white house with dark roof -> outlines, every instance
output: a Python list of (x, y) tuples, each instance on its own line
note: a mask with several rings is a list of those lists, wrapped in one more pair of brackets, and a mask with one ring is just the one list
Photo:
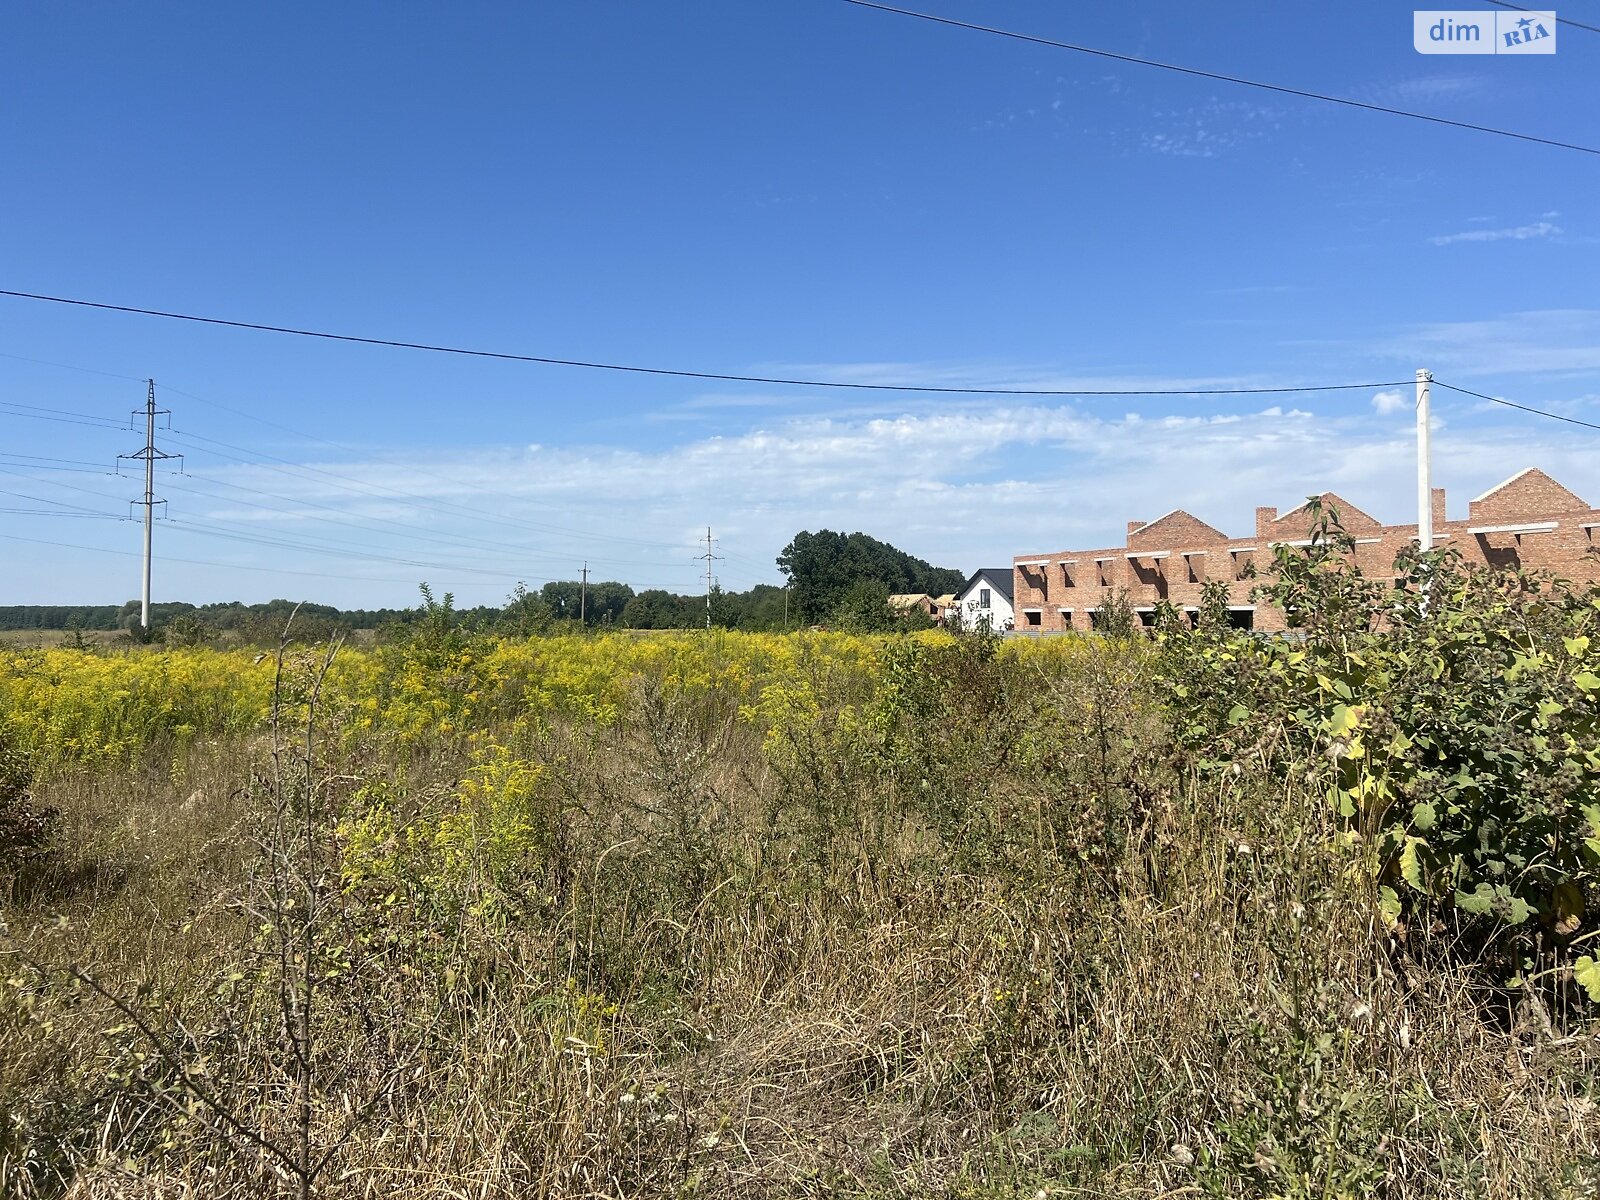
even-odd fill
[(978, 569), (955, 595), (947, 620), (968, 630), (974, 630), (984, 625), (997, 632), (1008, 631), (1015, 626), (1015, 611), (1013, 601), (1013, 569), (1007, 567)]

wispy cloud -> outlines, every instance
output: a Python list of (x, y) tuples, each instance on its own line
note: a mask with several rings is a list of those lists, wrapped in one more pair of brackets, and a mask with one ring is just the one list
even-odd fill
[(1403, 411), (1410, 407), (1412, 403), (1404, 393), (1398, 390), (1384, 390), (1373, 395), (1371, 403), (1375, 411), (1381, 415), (1389, 415)]
[(1209, 289), (1209, 294), (1216, 296), (1282, 295), (1300, 291), (1299, 285), (1283, 284), (1264, 284), (1215, 288)]
[(1362, 98), (1378, 103), (1396, 105), (1411, 105), (1432, 103), (1478, 96), (1488, 88), (1488, 80), (1480, 76), (1458, 75), (1426, 75), (1367, 88), (1361, 94)]
[(1154, 112), (1150, 125), (1140, 133), (1143, 149), (1166, 155), (1185, 157), (1216, 158), (1275, 133), (1282, 127), (1282, 114), (1276, 108), (1242, 102), (1213, 100), (1205, 104), (1178, 110)]
[(1600, 309), (1564, 309), (1520, 312), (1487, 319), (1426, 324), (1397, 335), (1379, 347), (1385, 354), (1402, 361), (1460, 377), (1477, 376), (1600, 372)]
[(1446, 235), (1434, 236), (1428, 239), (1433, 245), (1440, 246), (1458, 243), (1540, 239), (1562, 235), (1563, 229), (1549, 220), (1541, 220), (1533, 224), (1499, 229), (1472, 229)]

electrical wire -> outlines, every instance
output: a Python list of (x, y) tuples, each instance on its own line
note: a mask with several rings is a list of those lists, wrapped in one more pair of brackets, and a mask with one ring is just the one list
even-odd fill
[(21, 478), (53, 487), (77, 492), (105, 500), (117, 501), (123, 498), (97, 490), (52, 479), (37, 479), (30, 473), (31, 469), (19, 470), (7, 465), (0, 465), (0, 474)]
[(119, 374), (96, 369), (44, 360), (7, 353), (0, 353), (0, 358), (37, 365), (47, 366), (101, 376), (114, 379), (139, 383), (147, 383), (145, 378)]
[(62, 416), (48, 415), (48, 410), (36, 411), (10, 411), (14, 408), (26, 408), (31, 409), (36, 406), (16, 406), (7, 401), (0, 401), (0, 416), (8, 416), (93, 427), (109, 430), (122, 431), (127, 429), (126, 425), (101, 419), (83, 419), (74, 415)]
[[(192, 476), (185, 475), (181, 481), (170, 481), (164, 486), (168, 490), (195, 495), (226, 503), (246, 505), (262, 512), (280, 514), (286, 517), (305, 517), (325, 524), (338, 525), (371, 535), (396, 536), (384, 530), (373, 530), (373, 524), (391, 526), (408, 538), (460, 548), (472, 540), (460, 537), (430, 534), (402, 522), (371, 516), (354, 520), (320, 516), (231, 497), (196, 485)], [(347, 511), (334, 506), (244, 486), (220, 479), (208, 480), (226, 488), (335, 513)], [(490, 543), (487, 548), (500, 549), (499, 544)]]
[[(60, 466), (30, 462), (6, 462), (0, 462), (0, 466), (25, 468), (29, 472), (54, 472), (99, 475), (122, 478), (114, 471), (103, 467), (98, 469), (86, 467)], [(19, 457), (0, 454), (0, 458)]]
[[(513, 522), (487, 516), (480, 511), (467, 506), (389, 488), (383, 488), (389, 494), (442, 510), (447, 508), (470, 515), (479, 520), (485, 520), (521, 530), (534, 529), (585, 543), (601, 541), (635, 545), (657, 549), (677, 549), (676, 545), (660, 541), (650, 541), (618, 535), (602, 534), (532, 521)], [(1399, 384), (1376, 383), (1372, 384), (1346, 384), (1305, 387), (1288, 387), (1184, 390), (1180, 389), (1133, 389), (1068, 392), (1044, 391), (1025, 392), (1013, 389), (999, 394), (1041, 394), (1091, 396), (1133, 396), (1247, 394), (1275, 394), (1312, 391), (1331, 391), (1399, 386)], [(165, 384), (164, 390), (256, 422), (271, 428), (354, 455), (361, 453), (350, 447), (255, 415), (249, 412)], [(330, 479), (338, 478), (312, 468), (302, 467), (287, 460), (237, 447), (195, 434), (182, 435), (234, 449), (242, 453), (254, 453), (299, 470), (309, 470)], [(82, 370), (121, 379), (136, 380), (134, 376), (125, 376), (41, 360), (21, 359), (21, 360), (75, 370)], [(408, 471), (460, 487), (460, 481), (436, 474), (414, 464), (408, 464)], [(652, 564), (626, 560), (592, 558), (593, 561), (629, 566), (648, 565), (673, 565), (664, 563)], [(888, 388), (903, 387), (907, 390), (920, 390), (911, 385), (852, 385), (837, 386)], [(797, 381), (793, 383), (812, 383), (816, 386), (836, 386), (818, 381)], [(484, 495), (499, 495), (485, 488), (472, 489)], [(355, 494), (368, 494), (357, 488), (345, 486)], [(233, 458), (232, 461), (250, 464), (254, 460)], [(932, 389), (945, 391), (958, 390), (970, 391), (973, 389)], [(717, 378), (741, 378), (719, 375)], [(519, 552), (527, 552), (519, 546)], [(217, 455), (224, 458), (228, 455)]]
[(1524, 405), (1483, 393), (1459, 387), (1435, 378), (1431, 381), (1436, 385), (1458, 393), (1542, 417), (1594, 430), (1600, 431), (1600, 424), (1558, 414)]
[[(359, 458), (363, 452), (349, 446), (258, 416), (253, 413), (169, 385), (163, 385), (163, 390), (294, 436), (336, 449)], [(678, 549), (676, 543), (601, 533), (531, 521), (513, 522), (498, 521), (521, 531), (532, 528), (587, 544), (598, 540), (657, 549)], [(143, 378), (15, 355), (0, 354), (0, 358), (5, 358), (136, 382), (146, 382)], [(51, 413), (64, 420), (69, 417), (81, 417), (90, 422), (107, 422), (106, 428), (124, 428), (106, 418), (23, 405), (18, 406), (42, 413)], [(465, 506), (403, 492), (394, 492), (425, 505), (446, 506), (482, 519), (484, 515)], [(437, 480), (455, 487), (463, 487), (463, 481), (432, 472), (414, 463), (407, 463), (405, 468), (413, 474)], [(488, 488), (468, 486), (467, 490), (487, 496), (499, 496)], [(609, 560), (639, 566), (630, 560)], [(8, 415), (29, 415), (24, 412)], [(251, 460), (237, 459), (241, 463)]]
[[(1600, 33), (1600, 27), (1586, 24), (1556, 15), (1554, 19), (1558, 24), (1565, 25), (1593, 32)], [(1530, 9), (1520, 5), (1506, 2), (1506, 0), (1486, 0), (1491, 4), (1503, 8), (1524, 12), (1546, 12), (1551, 10), (1542, 10)]]
[(335, 547), (323, 547), (303, 542), (249, 533), (239, 532), (237, 528), (207, 528), (208, 523), (185, 518), (171, 518), (165, 522), (166, 527), (196, 535), (281, 549), (411, 567), (425, 571), (445, 571), (478, 575), (497, 579), (516, 580), (522, 577), (518, 572), (401, 558), (364, 551)]
[[(163, 527), (213, 537), (276, 548), (413, 567), (422, 570), (472, 574), (504, 579), (528, 579), (527, 575), (513, 571), (495, 570), (454, 561), (432, 561), (375, 553), (370, 545), (363, 546), (339, 539), (307, 535), (325, 544), (279, 536), (270, 531), (253, 529), (242, 523), (216, 519), (168, 517), (162, 520)], [(76, 510), (108, 519), (125, 520), (130, 518), (96, 512), (85, 506), (0, 488), (0, 494)], [(101, 499), (114, 501), (120, 498), (100, 491), (54, 480), (39, 480), (53, 487), (63, 488)], [(507, 546), (512, 553), (527, 558), (552, 558), (558, 556)], [(675, 564), (590, 559), (626, 566), (670, 566)], [(0, 474), (29, 478), (27, 472), (0, 467)], [(404, 535), (416, 537), (418, 531), (396, 523)], [(429, 538), (425, 540), (443, 541), (460, 546), (464, 539)], [(269, 512), (285, 512), (260, 505), (251, 505)], [(188, 490), (179, 485), (169, 482), (169, 489)], [(211, 494), (226, 502), (229, 498)], [(53, 512), (49, 515), (77, 515)]]
[(0, 405), (61, 417), (69, 417), (106, 424), (118, 428), (124, 428), (124, 423), (96, 414), (81, 413), (75, 411), (28, 404), (11, 400), (0, 400)]
[[(543, 550), (538, 547), (522, 546), (515, 546), (509, 542), (496, 542), (489, 539), (475, 538), (466, 534), (455, 534), (449, 538), (422, 533), (413, 526), (379, 517), (365, 518), (370, 522), (394, 526), (409, 538), (438, 542), (458, 547), (477, 544), (485, 549), (516, 555), (521, 558), (553, 558), (560, 561), (567, 556), (553, 550)], [(252, 462), (248, 459), (233, 459), (247, 466), (256, 466), (271, 470), (282, 470), (282, 474), (296, 477), (307, 470), (313, 474), (322, 476), (353, 494), (367, 498), (376, 498), (370, 490), (363, 491), (358, 488), (353, 488), (336, 475), (333, 475), (313, 469), (298, 469), (284, 470), (259, 462)], [(253, 504), (249, 501), (232, 501), (228, 498), (215, 493), (208, 493), (202, 488), (170, 480), (166, 485), (167, 490), (182, 491), (191, 491), (196, 494), (210, 494), (211, 498), (227, 502), (236, 502), (269, 512), (279, 512), (284, 515), (293, 515), (289, 510), (279, 509), (261, 504)], [(215, 480), (222, 485), (240, 491), (247, 491), (274, 499), (280, 499), (296, 504), (339, 512), (339, 510), (325, 504), (275, 493), (270, 493), (223, 480)], [(441, 570), (482, 571), (482, 569), (460, 563), (436, 563), (416, 562), (402, 558), (396, 558), (391, 557), (381, 557), (382, 562), (393, 562), (408, 566), (417, 566), (423, 570)], [(632, 558), (607, 558), (590, 555), (590, 562), (598, 562), (616, 566), (629, 566), (634, 569), (640, 566), (669, 566), (675, 564), (650, 560), (632, 560)], [(350, 542), (346, 542), (344, 549), (330, 550), (307, 544), (290, 544), (290, 542), (282, 542), (284, 549), (297, 549), (341, 555), (354, 554), (362, 558), (364, 553), (362, 547), (348, 548)], [(32, 470), (43, 470), (48, 469), (61, 470), (62, 467), (37, 466), (34, 462), (18, 462), (18, 464), (0, 464), (0, 474), (17, 475), (26, 478)], [(100, 491), (60, 482), (56, 480), (39, 480), (57, 488), (65, 488), (102, 499), (119, 499)], [(425, 498), (389, 488), (381, 488), (399, 498), (417, 502), (427, 502)], [(458, 508), (481, 521), (484, 515), (466, 506), (449, 506)], [(26, 499), (33, 499), (44, 504), (62, 504), (62, 501), (53, 501), (28, 495)], [(361, 523), (347, 522), (333, 522), (349, 525), (359, 531), (369, 531)], [(45, 413), (65, 410), (40, 410), (37, 405), (18, 405)], [(175, 440), (184, 444), (184, 435), (178, 434), (178, 430), (171, 430)], [(187, 435), (187, 437), (197, 438), (203, 442), (214, 442), (214, 438), (204, 438), (199, 435)], [(218, 458), (232, 458), (232, 457), (201, 447), (207, 453), (218, 454)], [(659, 546), (653, 542), (637, 542), (643, 546)], [(245, 453), (251, 453), (241, 446), (229, 446)], [(506, 578), (515, 578), (515, 573), (493, 573), (497, 574), (506, 574)], [(93, 474), (109, 475), (113, 472), (93, 472)], [(19, 456), (19, 458), (35, 458), (35, 456)], [(69, 462), (73, 459), (58, 459), (63, 462)], [(6, 469), (6, 467), (21, 467), (21, 469)], [(74, 414), (74, 416), (88, 416), (88, 414)], [(218, 445), (229, 445), (229, 443), (218, 442)], [(325, 539), (325, 541), (336, 541), (336, 539)], [(511, 522), (501, 522), (511, 526)], [(242, 538), (246, 534), (237, 534)], [(293, 463), (287, 465), (293, 468)], [(251, 537), (259, 534), (250, 534)], [(262, 542), (263, 545), (271, 542)]]
[(92, 513), (93, 515), (111, 517), (117, 520), (116, 514), (106, 514), (89, 508), (85, 506), (5, 489), (0, 489), (0, 495), (4, 495), (48, 505), (55, 505), (65, 509), (76, 510), (82, 513)]
[[(341, 575), (288, 569), (176, 557), (162, 554), (161, 562), (263, 572), (275, 575), (293, 575), (328, 580), (406, 584), (415, 584), (415, 579)], [(0, 539), (25, 543), (128, 557), (142, 558), (141, 552), (121, 550), (0, 533)]]
[(1412, 381), (1305, 386), (1169, 389), (1034, 389), (983, 387), (926, 386), (913, 384), (846, 382), (733, 374), (576, 360), (369, 337), (202, 316), (5, 289), (0, 289), (2, 296), (204, 324), (369, 345), (500, 360), (669, 377), (788, 386), (928, 394), (1079, 397), (1286, 394), (1395, 387)]
[(964, 21), (868, 0), (842, 0), (847, 4), (938, 24), (1145, 67), (1373, 112), (1386, 114), (1583, 153), (1600, 156), (1600, 148), (1361, 101), (1352, 99), (1119, 53), (1016, 31)]
[[(38, 463), (65, 464), (77, 467), (93, 468), (100, 472), (106, 470), (102, 464), (86, 460), (77, 460), (0, 451), (0, 458), (16, 458)], [(42, 469), (54, 469), (52, 468), (38, 468)]]
[[(255, 526), (242, 521), (213, 516), (208, 518), (172, 517), (166, 523), (175, 528), (208, 526), (224, 535), (288, 549), (299, 549), (314, 552), (377, 558), (423, 569), (452, 570), (475, 572), (484, 569), (456, 560), (422, 560), (378, 554), (370, 542), (360, 543), (316, 533), (295, 534)], [(512, 553), (520, 559), (546, 559), (566, 557), (541, 552), (513, 548)], [(462, 539), (420, 535), (422, 540), (433, 541), (460, 548)], [(236, 501), (259, 511), (292, 516), (292, 511)], [(356, 523), (319, 518), (314, 518), (322, 523), (347, 525), (359, 532), (373, 532)], [(675, 564), (631, 562), (624, 560), (596, 560), (589, 561), (609, 561), (626, 566), (670, 566)], [(420, 536), (415, 531), (401, 525), (403, 533), (414, 540)], [(211, 497), (228, 502), (229, 498), (210, 493)], [(197, 489), (196, 494), (207, 495), (205, 491)], [(500, 576), (506, 572), (492, 572)]]
[(15, 515), (31, 515), (87, 519), (127, 520), (127, 518), (108, 514), (72, 511), (64, 511), (57, 509), (29, 509), (17, 507), (0, 507), (0, 513)]

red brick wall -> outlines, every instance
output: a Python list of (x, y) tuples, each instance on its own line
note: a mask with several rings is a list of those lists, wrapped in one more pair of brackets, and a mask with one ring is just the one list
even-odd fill
[[(1261, 580), (1235, 580), (1237, 565), (1252, 559), (1263, 571), (1271, 562), (1271, 544), (1308, 538), (1310, 520), (1302, 507), (1280, 517), (1274, 507), (1256, 509), (1256, 538), (1230, 538), (1185, 512), (1173, 512), (1147, 525), (1131, 521), (1125, 546), (1017, 556), (1013, 563), (1017, 629), (1032, 628), (1022, 614), (1029, 609), (1040, 609), (1039, 630), (1090, 629), (1090, 614), (1123, 588), (1136, 609), (1154, 607), (1162, 598), (1181, 608), (1197, 608), (1206, 578), (1228, 581), (1230, 607), (1247, 608), (1253, 604), (1249, 594)], [(1444, 489), (1433, 489), (1432, 518), (1436, 543), (1459, 551), (1465, 563), (1547, 570), (1581, 584), (1600, 581), (1600, 512), (1541, 471), (1527, 470), (1470, 503), (1467, 519), (1447, 521)], [(1327, 492), (1321, 499), (1337, 507), (1346, 530), (1357, 539), (1356, 558), (1364, 573), (1378, 579), (1389, 579), (1398, 553), (1416, 540), (1417, 525), (1384, 525), (1339, 497)], [(1254, 628), (1275, 632), (1285, 627), (1282, 613), (1262, 604), (1253, 613)], [(1503, 526), (1537, 526), (1552, 523), (1555, 529), (1471, 533)], [(1099, 585), (1096, 559), (1104, 559), (1107, 586)], [(1185, 553), (1196, 566), (1193, 582)]]

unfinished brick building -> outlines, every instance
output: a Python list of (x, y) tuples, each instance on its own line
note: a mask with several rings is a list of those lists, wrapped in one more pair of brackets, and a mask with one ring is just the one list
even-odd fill
[[(1013, 564), (1017, 630), (1051, 632), (1094, 629), (1103, 604), (1122, 588), (1137, 614), (1146, 621), (1162, 599), (1191, 614), (1199, 606), (1203, 584), (1215, 578), (1228, 583), (1230, 619), (1236, 626), (1274, 632), (1286, 627), (1282, 613), (1250, 598), (1256, 583), (1245, 575), (1249, 563), (1263, 572), (1271, 566), (1273, 545), (1307, 545), (1309, 522), (1304, 505), (1281, 515), (1272, 507), (1257, 508), (1254, 537), (1232, 538), (1180, 509), (1148, 522), (1130, 521), (1125, 546), (1015, 557)], [(1447, 521), (1444, 489), (1432, 490), (1432, 520), (1436, 545), (1457, 548), (1465, 563), (1552, 571), (1577, 583), (1600, 581), (1600, 511), (1541, 471), (1529, 467), (1470, 502), (1466, 520)], [(1417, 525), (1384, 525), (1332, 492), (1321, 495), (1324, 504), (1336, 506), (1345, 529), (1354, 539), (1356, 560), (1369, 577), (1391, 579), (1397, 554), (1417, 537)]]

